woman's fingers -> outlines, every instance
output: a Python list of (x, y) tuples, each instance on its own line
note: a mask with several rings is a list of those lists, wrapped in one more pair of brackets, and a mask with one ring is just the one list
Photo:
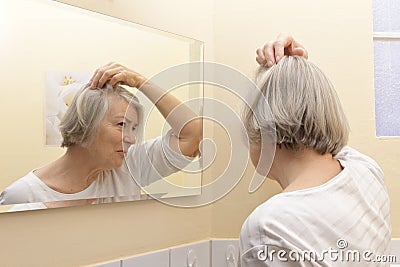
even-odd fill
[(285, 55), (285, 51), (287, 55), (293, 55), (291, 54), (293, 47), (293, 42), (294, 40), (292, 36), (286, 33), (280, 33), (274, 43), (275, 57), (275, 61), (278, 62)]
[(257, 49), (256, 51), (257, 57), (256, 55), (256, 60), (260, 65), (265, 66), (271, 67), (274, 63), (275, 65), (275, 58), (274, 43), (271, 41), (267, 43), (262, 47)]
[[(105, 83), (113, 78), (114, 85), (119, 81), (123, 82), (123, 80), (121, 80), (124, 76), (118, 75), (125, 70), (126, 68), (122, 65), (111, 62), (104, 66), (97, 69), (90, 80), (92, 89), (93, 88), (102, 88), (105, 84)], [(114, 78), (117, 74), (118, 76), (118, 77)]]
[[(97, 88), (102, 88), (106, 83), (106, 82), (110, 80), (119, 74), (120, 74), (123, 68), (121, 67), (112, 67), (105, 69), (99, 74), (99, 75)], [(112, 84), (113, 86), (116, 82), (113, 84)]]
[(261, 65), (265, 65), (266, 63), (266, 61), (263, 50), (262, 48), (258, 48), (256, 51), (256, 61)]
[(308, 54), (305, 48), (300, 44), (294, 40), (293, 36), (287, 33), (280, 33), (276, 39), (277, 40), (267, 42), (262, 48), (257, 49), (256, 54), (256, 61), (261, 65), (265, 65), (269, 67), (278, 62), (285, 55), (292, 55), (301, 56), (308, 59)]
[(295, 55), (303, 57), (306, 59), (308, 59), (308, 54), (307, 50), (303, 49), (305, 48), (299, 47), (297, 48), (293, 48), (292, 51), (292, 55)]
[(280, 35), (275, 41), (270, 41), (265, 44), (262, 48), (257, 49), (257, 55), (256, 60), (259, 64), (264, 66), (271, 67), (276, 63), (284, 56), (285, 52), (285, 48), (289, 47), (291, 43), (289, 38), (288, 37)]
[(140, 74), (121, 65), (116, 63), (110, 63), (97, 69), (92, 77), (90, 81), (91, 83), (91, 88), (102, 88), (108, 81), (113, 86), (118, 83), (119, 83), (133, 87), (139, 88), (141, 86), (146, 82), (146, 78), (141, 75)]

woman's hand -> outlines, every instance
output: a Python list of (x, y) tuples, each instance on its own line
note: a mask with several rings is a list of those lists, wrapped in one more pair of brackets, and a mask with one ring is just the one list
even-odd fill
[(257, 55), (256, 60), (260, 65), (266, 65), (267, 67), (271, 67), (281, 59), (285, 55), (294, 55), (301, 56), (308, 59), (308, 53), (306, 49), (299, 43), (293, 38), (293, 36), (287, 33), (282, 33), (273, 41), (268, 42), (262, 47), (256, 50)]
[(102, 88), (108, 80), (112, 86), (119, 82), (124, 85), (129, 85), (127, 86), (139, 88), (145, 83), (147, 79), (138, 73), (119, 64), (112, 62), (97, 69), (90, 80), (92, 88)]

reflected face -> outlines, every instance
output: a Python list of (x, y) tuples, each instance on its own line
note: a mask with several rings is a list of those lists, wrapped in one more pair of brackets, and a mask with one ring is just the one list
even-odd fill
[(136, 142), (135, 131), (138, 124), (138, 116), (135, 108), (131, 107), (127, 110), (129, 104), (125, 99), (115, 96), (110, 96), (109, 98), (110, 104), (109, 109), (99, 127), (98, 134), (94, 141), (89, 148), (91, 153), (95, 156), (96, 160), (102, 169), (107, 170), (120, 167), (122, 164), (129, 147)]

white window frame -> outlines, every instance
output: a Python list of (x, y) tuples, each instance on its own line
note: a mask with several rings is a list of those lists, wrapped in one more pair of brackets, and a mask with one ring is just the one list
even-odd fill
[(397, 40), (400, 41), (400, 32), (373, 32), (373, 40), (376, 41), (393, 41)]

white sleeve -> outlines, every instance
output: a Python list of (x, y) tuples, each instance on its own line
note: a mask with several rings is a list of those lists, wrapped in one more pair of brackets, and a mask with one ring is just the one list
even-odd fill
[(147, 186), (149, 184), (178, 171), (188, 165), (193, 159), (193, 158), (185, 156), (172, 150), (169, 145), (169, 141), (172, 131), (170, 130), (166, 135), (158, 137), (154, 139), (148, 140), (140, 144), (132, 146), (129, 149), (126, 161), (128, 168), (136, 181), (141, 186)]
[(384, 180), (384, 174), (382, 170), (375, 160), (367, 156), (348, 146), (345, 146), (335, 157), (336, 159), (341, 160), (345, 162), (348, 161), (357, 162), (363, 165), (369, 169), (372, 173), (372, 174), (383, 182)]
[(17, 204), (31, 202), (30, 199), (31, 194), (32, 196), (32, 192), (30, 189), (28, 184), (23, 179), (19, 179), (11, 185), (4, 190), (0, 195), (0, 205), (4, 205)]

